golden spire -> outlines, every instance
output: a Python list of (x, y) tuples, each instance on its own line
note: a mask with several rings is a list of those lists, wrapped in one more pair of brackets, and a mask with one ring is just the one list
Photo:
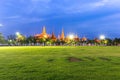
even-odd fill
[(65, 36), (64, 34), (64, 30), (62, 28), (61, 40), (64, 40)]
[(44, 25), (42, 32), (42, 34), (46, 34), (46, 29)]
[(60, 35), (58, 35), (58, 39), (60, 39)]
[(52, 39), (57, 37), (55, 36), (54, 32), (52, 32), (52, 36), (51, 37)]
[(52, 39), (54, 41), (58, 40), (57, 39), (54, 33), (52, 32), (51, 40)]
[(78, 35), (76, 33), (75, 38), (78, 38)]

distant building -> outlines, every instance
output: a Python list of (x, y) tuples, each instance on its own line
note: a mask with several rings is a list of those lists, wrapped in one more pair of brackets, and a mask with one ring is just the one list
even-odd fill
[[(65, 37), (65, 34), (63, 28), (61, 34), (62, 35), (58, 35), (58, 39), (55, 35), (53, 31), (51, 35), (47, 34), (45, 26), (42, 28), (42, 33), (41, 34), (37, 34), (36, 33), (35, 38), (40, 39), (42, 38), (45, 39), (49, 38), (50, 39), (53, 41), (57, 41), (57, 39), (61, 41), (65, 41), (66, 42), (71, 41), (70, 37), (69, 36)], [(74, 36), (73, 34), (73, 39), (71, 39), (77, 42), (81, 40), (82, 41), (87, 41), (87, 39), (88, 38), (84, 37), (80, 39), (77, 35)]]
[(35, 37), (39, 39), (44, 38), (50, 38), (50, 35), (46, 33), (46, 30), (45, 25), (42, 30), (42, 33), (40, 34), (36, 34)]
[(80, 39), (77, 34), (74, 39), (76, 41), (80, 41)]
[(54, 41), (58, 40), (57, 39), (53, 31), (52, 33), (51, 40)]
[(63, 41), (65, 40), (65, 36), (63, 28), (62, 30), (62, 34), (61, 32), (60, 40)]
[(87, 39), (88, 38), (84, 37), (80, 40), (85, 41), (87, 41)]

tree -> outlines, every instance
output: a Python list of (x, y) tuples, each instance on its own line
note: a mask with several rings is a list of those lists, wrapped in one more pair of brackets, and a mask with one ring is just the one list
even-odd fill
[(32, 44), (30, 45), (34, 44), (34, 46), (37, 42), (37, 40), (34, 36), (30, 36), (26, 38), (26, 43), (28, 44)]
[(6, 41), (3, 35), (2, 34), (1, 32), (0, 35), (0, 44), (4, 44)]
[(95, 40), (92, 40), (88, 39), (87, 44), (89, 45), (91, 45), (95, 44)]
[(11, 45), (16, 45), (16, 36), (14, 35), (9, 35), (8, 37), (7, 35), (8, 44)]
[(39, 42), (43, 44), (43, 46), (45, 46), (46, 38), (41, 38), (40, 37)]
[(95, 45), (100, 45), (101, 42), (102, 41), (97, 38), (95, 38), (94, 41)]
[(106, 40), (101, 40), (101, 45), (107, 46), (106, 45), (108, 44), (108, 40), (104, 39)]
[(19, 34), (16, 35), (16, 40), (18, 43), (18, 45), (22, 45), (25, 44), (26, 37), (19, 33)]
[(58, 38), (56, 41), (56, 45), (60, 45), (60, 41), (61, 42)]
[(53, 42), (52, 39), (48, 38), (46, 40), (46, 45), (50, 46)]
[(119, 45), (120, 43), (120, 38), (115, 38), (113, 41), (114, 46), (115, 45)]
[(114, 43), (113, 42), (112, 39), (108, 38), (106, 38), (107, 42), (107, 45), (110, 46)]

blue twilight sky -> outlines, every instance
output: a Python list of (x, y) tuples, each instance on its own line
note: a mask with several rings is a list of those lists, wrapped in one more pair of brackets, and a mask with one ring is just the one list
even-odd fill
[(120, 37), (120, 0), (0, 0), (0, 32), (1, 32), (6, 36), (10, 34), (13, 34), (17, 31), (27, 36), (29, 35), (33, 35), (37, 33), (41, 33), (42, 26), (46, 26), (47, 30), (47, 32), (50, 34), (53, 30), (57, 36), (59, 34), (61, 33), (61, 29), (63, 28), (66, 34), (66, 35), (71, 33), (78, 34), (80, 37), (85, 36), (89, 38), (91, 38), (99, 36), (101, 34), (103, 34), (111, 38), (116, 37)]

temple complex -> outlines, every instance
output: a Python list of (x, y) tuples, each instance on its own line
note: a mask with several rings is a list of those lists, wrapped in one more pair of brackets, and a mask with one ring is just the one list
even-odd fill
[(39, 39), (42, 38), (50, 38), (50, 36), (51, 35), (47, 34), (45, 26), (44, 26), (42, 30), (42, 33), (40, 34), (36, 34), (35, 37)]
[(66, 41), (64, 42), (71, 41), (71, 39), (72, 37), (72, 40), (77, 41), (81, 41), (79, 40), (83, 41), (87, 41), (87, 39), (88, 38), (84, 37), (80, 39), (77, 35), (74, 36), (73, 34), (70, 38), (70, 36), (65, 37), (65, 34), (63, 28), (61, 34), (62, 35), (58, 35), (58, 39), (55, 35), (53, 31), (51, 35), (47, 34), (45, 26), (42, 28), (42, 33), (41, 34), (37, 34), (36, 33), (35, 38), (39, 39), (38, 40), (42, 38), (43, 39), (47, 39), (48, 38), (52, 40), (53, 41), (57, 41), (57, 39), (61, 41)]

